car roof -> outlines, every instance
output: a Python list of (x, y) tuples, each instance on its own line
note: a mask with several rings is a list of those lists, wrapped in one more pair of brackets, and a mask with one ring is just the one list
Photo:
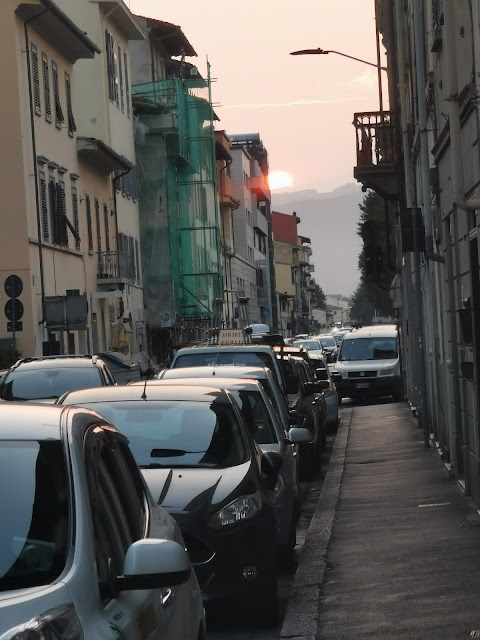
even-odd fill
[(183, 347), (176, 353), (175, 358), (186, 353), (194, 353), (199, 351), (215, 353), (219, 351), (232, 352), (240, 352), (245, 350), (250, 351), (256, 351), (271, 352), (272, 347), (265, 344), (241, 344), (239, 345), (213, 345), (205, 346), (201, 345), (188, 347)]
[(0, 402), (0, 440), (44, 440), (46, 439), (61, 440), (61, 425), (62, 421), (61, 416), (65, 411), (65, 407), (61, 407), (52, 405), (29, 403), (13, 402)]
[[(233, 388), (240, 388), (250, 390), (257, 390), (262, 389), (261, 383), (254, 379), (225, 377), (221, 376), (216, 376), (211, 382), (211, 386), (228, 389)], [(193, 386), (205, 386), (205, 381), (201, 378), (190, 377), (192, 378), (182, 379), (182, 384)], [(172, 385), (179, 384), (173, 379), (168, 379), (162, 378), (160, 379), (150, 381), (150, 386)], [(142, 382), (134, 382), (128, 386), (140, 386)]]
[(32, 370), (50, 368), (48, 369), (63, 368), (75, 368), (96, 367), (98, 362), (103, 360), (97, 357), (94, 359), (90, 356), (83, 356), (69, 357), (39, 358), (25, 359), (27, 360), (18, 362), (10, 369), (10, 373), (16, 371), (20, 368)]
[(165, 380), (187, 378), (212, 378), (217, 376), (229, 378), (253, 378), (264, 379), (268, 377), (269, 373), (269, 369), (261, 367), (239, 366), (226, 366), (221, 365), (217, 366), (191, 367), (168, 369), (162, 372), (161, 380)]
[[(139, 385), (128, 385), (100, 387), (68, 392), (61, 397), (59, 401), (66, 404), (78, 404), (100, 402), (112, 402), (144, 400), (167, 400), (203, 402), (212, 402), (212, 400), (229, 403), (229, 399), (223, 391), (217, 387), (213, 387), (206, 384), (201, 386), (191, 385), (181, 383), (169, 385), (156, 385), (157, 380), (151, 380)], [(146, 398), (141, 398), (145, 389)]]
[(344, 340), (349, 339), (347, 340), (354, 339), (357, 337), (395, 337), (398, 333), (398, 329), (396, 325), (379, 325), (377, 326), (365, 326), (350, 332), (344, 336)]

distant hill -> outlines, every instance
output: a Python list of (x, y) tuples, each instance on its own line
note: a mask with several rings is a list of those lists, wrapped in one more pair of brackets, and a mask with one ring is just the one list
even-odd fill
[(314, 190), (308, 190), (278, 194), (272, 193), (272, 209), (289, 215), (295, 211), (301, 220), (298, 229), (300, 234), (311, 239), (313, 254), (311, 260), (315, 266), (314, 278), (326, 294), (333, 293), (350, 296), (358, 286), (359, 276), (357, 265), (362, 240), (356, 233), (360, 214), (359, 205), (363, 200), (364, 194), (355, 184), (347, 184), (327, 193), (320, 193)]

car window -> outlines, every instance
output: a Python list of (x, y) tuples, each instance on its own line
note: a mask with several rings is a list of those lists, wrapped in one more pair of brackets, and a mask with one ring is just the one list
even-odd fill
[(98, 575), (102, 597), (106, 597), (108, 593), (108, 582), (112, 572), (116, 575), (122, 575), (125, 555), (128, 548), (135, 541), (143, 538), (145, 533), (145, 505), (138, 486), (132, 479), (130, 463), (125, 455), (121, 442), (112, 434), (107, 435), (101, 427), (95, 426), (88, 431), (85, 438), (85, 463), (88, 482), (94, 535), (94, 544)]
[[(59, 577), (65, 568), (70, 538), (70, 495), (64, 448), (61, 441), (0, 441), (0, 511), (1, 515), (0, 538), (0, 592), (50, 584)], [(14, 487), (15, 491), (8, 491), (8, 487)]]
[(260, 392), (259, 391), (237, 390), (232, 389), (231, 393), (237, 401), (241, 410), (242, 416), (254, 440), (259, 444), (270, 444), (278, 442), (273, 422)]
[(329, 338), (320, 338), (319, 340), (320, 344), (324, 347), (334, 347), (336, 346), (336, 342), (335, 341), (332, 337), (327, 337)]
[(321, 349), (321, 345), (318, 341), (314, 340), (312, 341), (297, 341), (292, 344), (292, 346), (297, 347), (302, 347), (308, 350), (319, 350)]
[(150, 400), (147, 402), (141, 401), (141, 409), (138, 401), (93, 403), (88, 405), (100, 413), (119, 429), (129, 440), (130, 448), (138, 465), (142, 467), (198, 467), (223, 468), (243, 464), (249, 457), (244, 433), (232, 405), (223, 402), (167, 401)]
[(376, 360), (396, 359), (398, 357), (397, 342), (396, 338), (392, 337), (379, 338), (369, 337), (364, 338), (358, 338), (342, 341), (339, 358), (340, 361), (353, 361)]
[(57, 398), (64, 393), (71, 390), (78, 390), (93, 387), (103, 386), (99, 370), (94, 366), (78, 367), (39, 368), (24, 370), (15, 370), (8, 374), (1, 389), (2, 398), (8, 400), (29, 400), (53, 398)]
[(264, 352), (254, 352), (250, 351), (238, 352), (223, 352), (219, 351), (214, 353), (201, 353), (201, 352), (182, 355), (178, 355), (173, 365), (173, 368), (179, 368), (203, 366), (253, 366), (268, 367), (276, 376), (277, 374), (273, 362), (273, 357)]

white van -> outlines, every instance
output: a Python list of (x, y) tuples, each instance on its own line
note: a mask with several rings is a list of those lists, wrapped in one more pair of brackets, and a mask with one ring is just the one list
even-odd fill
[(400, 401), (402, 397), (398, 333), (397, 325), (375, 325), (363, 327), (346, 333), (341, 344), (335, 370), (332, 374), (337, 390), (340, 402), (343, 397), (357, 398), (388, 396), (393, 396), (395, 401)]

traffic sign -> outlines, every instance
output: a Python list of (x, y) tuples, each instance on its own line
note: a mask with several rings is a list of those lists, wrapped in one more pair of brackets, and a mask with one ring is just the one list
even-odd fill
[(8, 320), (17, 321), (21, 319), (24, 313), (24, 308), (22, 302), (16, 298), (8, 300), (5, 305), (5, 314)]
[(7, 332), (19, 332), (23, 330), (23, 323), (20, 321), (16, 321), (15, 323), (11, 322), (7, 322)]
[(18, 298), (21, 294), (23, 290), (23, 283), (20, 277), (14, 274), (12, 274), (6, 278), (4, 285), (4, 290), (7, 296), (11, 298)]

